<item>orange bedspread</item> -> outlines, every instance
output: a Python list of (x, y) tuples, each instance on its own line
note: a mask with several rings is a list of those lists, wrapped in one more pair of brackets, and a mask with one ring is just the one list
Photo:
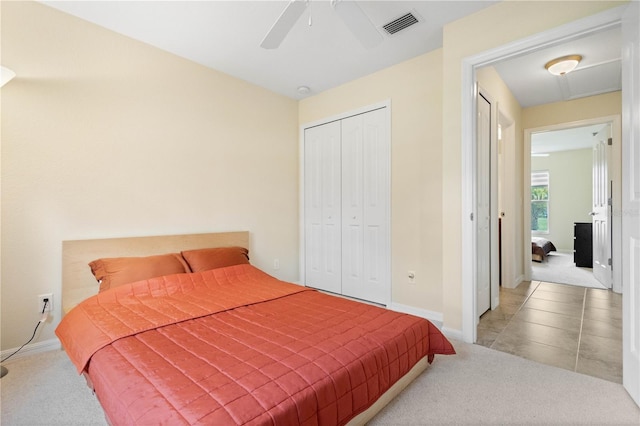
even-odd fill
[(206, 272), (168, 276), (118, 287), (88, 299), (66, 315), (56, 331), (78, 371), (87, 371), (111, 424), (310, 424), (343, 424), (367, 408), (424, 356), (456, 353), (447, 339), (427, 320), (332, 296), (278, 280), (249, 265), (239, 265)]
[(307, 288), (280, 281), (250, 265), (239, 265), (235, 267), (222, 268), (198, 273), (170, 275), (118, 287), (85, 300), (65, 316), (56, 331), (70, 358), (80, 373), (84, 368), (95, 351), (120, 338), (166, 325), (280, 297), (307, 290)]

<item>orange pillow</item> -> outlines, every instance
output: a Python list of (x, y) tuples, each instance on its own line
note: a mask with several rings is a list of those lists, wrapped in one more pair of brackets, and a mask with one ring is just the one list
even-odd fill
[(140, 257), (103, 258), (95, 260), (89, 263), (92, 272), (96, 278), (100, 283), (100, 292), (104, 291), (110, 288), (133, 282), (166, 275), (190, 272), (188, 266), (179, 253), (172, 253), (160, 255)]
[(188, 264), (192, 272), (197, 272), (241, 264), (249, 264), (248, 249), (241, 247), (221, 247), (219, 248), (210, 248), (182, 251), (181, 254)]

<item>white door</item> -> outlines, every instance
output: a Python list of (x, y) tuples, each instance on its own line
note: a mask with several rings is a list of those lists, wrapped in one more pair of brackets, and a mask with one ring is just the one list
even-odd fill
[[(515, 207), (516, 195), (516, 157), (514, 137), (514, 123), (500, 113), (499, 117), (502, 129), (499, 150), (502, 160), (498, 167), (501, 192), (499, 213), (501, 218), (502, 250), (501, 261), (501, 281), (503, 288), (514, 288), (517, 282), (516, 269), (518, 271), (516, 249), (516, 230), (519, 216)], [(522, 171), (518, 168), (518, 174)], [(494, 300), (497, 294), (493, 294)]]
[(491, 105), (482, 95), (478, 95), (477, 140), (477, 176), (487, 177), (482, 179), (476, 179), (477, 185), (477, 237), (476, 241), (477, 247), (477, 313), (478, 317), (491, 308), (491, 220), (491, 183), (489, 178), (491, 171), (490, 157), (491, 153)]
[(611, 268), (609, 264), (611, 257), (610, 213), (610, 185), (608, 173), (609, 143), (611, 136), (611, 125), (607, 124), (595, 135), (593, 140), (592, 197), (592, 211), (593, 269), (593, 273), (596, 279), (606, 287), (611, 289)]
[(333, 292), (340, 293), (341, 287), (341, 158), (341, 130), (340, 121), (327, 124), (307, 129), (304, 136), (305, 227), (305, 285)]
[(389, 243), (389, 223), (388, 212), (390, 188), (389, 171), (389, 146), (387, 134), (387, 121), (385, 108), (342, 119), (342, 294), (349, 296), (388, 305), (390, 292)]
[(623, 290), (623, 385), (637, 404), (640, 405), (640, 2), (630, 2), (624, 14), (622, 24), (623, 49), (622, 54), (622, 112), (623, 133), (622, 190), (622, 253), (621, 266), (623, 270), (622, 278)]

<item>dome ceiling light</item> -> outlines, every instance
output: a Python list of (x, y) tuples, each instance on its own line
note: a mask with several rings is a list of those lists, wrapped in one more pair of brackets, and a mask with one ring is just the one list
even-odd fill
[(561, 76), (566, 74), (574, 70), (582, 59), (582, 55), (570, 55), (551, 60), (545, 64), (545, 68), (553, 75)]

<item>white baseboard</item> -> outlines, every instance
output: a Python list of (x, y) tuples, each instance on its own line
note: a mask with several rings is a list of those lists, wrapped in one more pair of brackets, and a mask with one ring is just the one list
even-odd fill
[(522, 274), (518, 276), (512, 281), (508, 281), (506, 278), (501, 285), (505, 288), (513, 289), (517, 287), (518, 285), (524, 281), (524, 275)]
[(462, 331), (457, 329), (452, 329), (445, 327), (443, 327), (441, 331), (448, 339), (452, 339), (457, 340), (464, 341)]
[(443, 321), (443, 314), (439, 312), (435, 312), (410, 306), (396, 303), (391, 303), (388, 308), (391, 310), (403, 313), (405, 313), (421, 317), (426, 319), (430, 321), (440, 329), (442, 329)]
[(516, 288), (518, 285), (524, 281), (524, 275), (519, 275), (516, 279), (514, 283), (514, 287), (511, 288)]
[[(54, 350), (61, 350), (61, 343), (57, 338), (53, 338), (48, 340), (27, 345), (14, 355), (7, 361), (19, 359), (28, 356), (46, 352)], [(1, 354), (2, 359), (16, 351), (18, 347), (2, 351)]]

